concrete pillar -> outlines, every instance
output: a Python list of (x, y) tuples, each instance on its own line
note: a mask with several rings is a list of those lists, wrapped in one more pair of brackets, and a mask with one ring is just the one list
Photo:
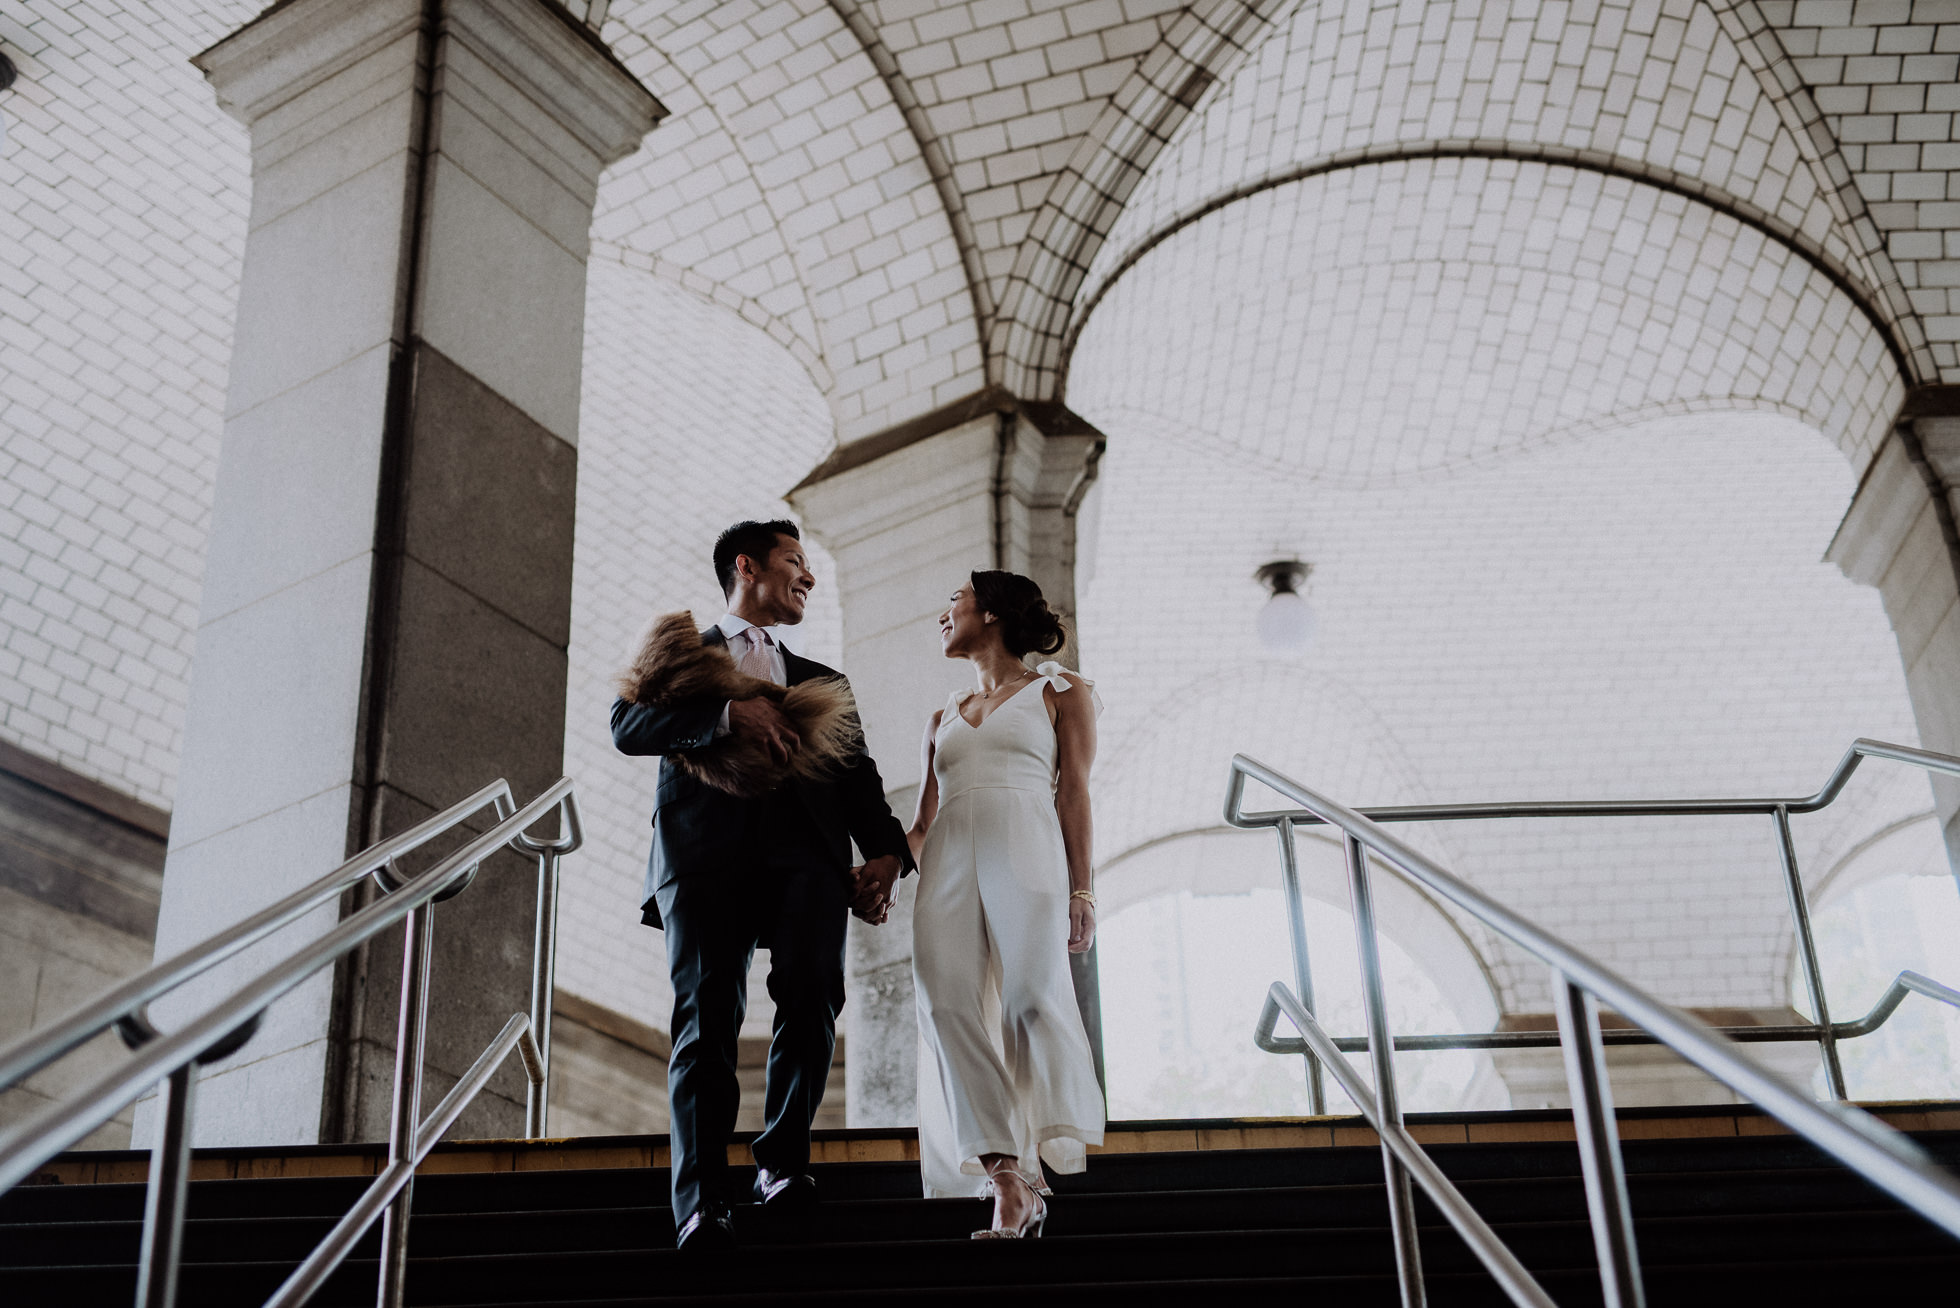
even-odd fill
[[(1898, 640), (1922, 745), (1929, 749), (1960, 755), (1960, 538), (1954, 527), (1960, 511), (1960, 386), (1925, 386), (1910, 393), (1896, 425), (1873, 460), (1825, 556), (1854, 581), (1877, 587)], [(1960, 780), (1934, 775), (1931, 782), (1950, 859), (1960, 870)]]
[[(940, 658), (936, 620), (951, 593), (973, 569), (1003, 567), (1035, 578), (1053, 606), (1067, 613), (1074, 609), (1075, 515), (1104, 445), (1102, 436), (1062, 406), (1025, 404), (992, 389), (903, 426), (844, 446), (790, 494), (791, 502), (835, 561), (843, 611), (844, 661), (863, 713), (868, 741), (902, 821), (909, 821), (919, 784), (922, 728), (951, 692), (970, 684), (965, 666)], [(916, 1124), (916, 1022), (911, 969), (911, 893), (908, 879), (885, 927), (851, 924), (847, 969), (847, 1114), (852, 1127)], [(1078, 993), (1097, 1049), (1100, 1044), (1092, 955), (1077, 970)], [(1060, 656), (1073, 666), (1073, 649)]]
[[(290, 0), (196, 57), (224, 108), (251, 130), (252, 206), (179, 786), (156, 947), (164, 957), (328, 870), (348, 854), (503, 775), (522, 802), (560, 775), (588, 226), (600, 169), (634, 150), (663, 110), (592, 34), (550, 0)], [(286, 998), (245, 1050), (206, 1073), (197, 1122), (199, 1144), (296, 1143), (385, 1137), (400, 948), (396, 935)], [(510, 1015), (527, 1007), (533, 887), (527, 863), (507, 854), (436, 914), (428, 1095), (439, 1096)], [(510, 1069), (457, 1128), (464, 1134), (514, 1134), (521, 1129), (522, 1075)], [(280, 954), (331, 926), (340, 910), (330, 906), (274, 942)]]

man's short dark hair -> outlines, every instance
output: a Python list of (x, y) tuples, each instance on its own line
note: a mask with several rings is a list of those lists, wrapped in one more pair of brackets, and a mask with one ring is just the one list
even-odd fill
[(795, 523), (786, 520), (758, 521), (746, 520), (727, 528), (717, 540), (713, 553), (713, 566), (725, 597), (731, 595), (736, 581), (736, 559), (738, 555), (747, 555), (759, 566), (766, 565), (770, 553), (779, 543), (778, 537), (785, 535), (800, 541), (800, 532)]

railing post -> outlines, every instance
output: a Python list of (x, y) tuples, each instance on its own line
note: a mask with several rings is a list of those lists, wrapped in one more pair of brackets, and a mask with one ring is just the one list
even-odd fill
[[(1315, 1001), (1293, 824), (1291, 818), (1281, 818), (1277, 826), (1281, 853), (1282, 880), (1288, 908), (1288, 921), (1297, 994), (1302, 1004), (1310, 1013), (1315, 1011)], [(1326, 1113), (1322, 1068), (1316, 1056), (1310, 1051), (1304, 1055), (1308, 1085), (1310, 1112), (1317, 1117)]]
[[(404, 919), (404, 954), (393, 1085), (388, 1161), (390, 1165), (416, 1154), (432, 940), (433, 903), (411, 911)], [(383, 1215), (381, 1258), (377, 1290), (377, 1308), (401, 1308), (405, 1287), (408, 1230), (414, 1181), (411, 1176)]]
[(530, 1024), (545, 1076), (541, 1082), (527, 1079), (526, 1132), (529, 1139), (543, 1138), (547, 1129), (552, 1022), (555, 976), (555, 949), (559, 894), (558, 869), (560, 854), (554, 846), (547, 846), (538, 853), (538, 882), (530, 1013)]
[[(1364, 1004), (1378, 1113), (1384, 1126), (1401, 1127), (1403, 1120), (1393, 1070), (1393, 1050), (1380, 965), (1377, 933), (1365, 851), (1359, 840), (1350, 834), (1345, 837), (1346, 862), (1357, 941)], [(1381, 1147), (1403, 1308), (1422, 1308), (1426, 1301), (1410, 1177), (1384, 1138)]]
[(1779, 804), (1774, 811), (1782, 870), (1796, 935), (1799, 957), (1819, 1034), (1818, 1040), (1830, 1095), (1838, 1101), (1847, 1101), (1848, 1094), (1827, 1002), (1824, 981), (1813, 935), (1806, 895), (1794, 850), (1787, 805)]
[(174, 1070), (163, 1083), (159, 1098), (159, 1127), (150, 1162), (135, 1308), (175, 1308), (186, 1205), (197, 1069), (194, 1061)]
[(1644, 1308), (1644, 1294), (1603, 1043), (1594, 998), (1553, 969), (1553, 994), (1596, 1252), (1598, 1258), (1605, 1308)]

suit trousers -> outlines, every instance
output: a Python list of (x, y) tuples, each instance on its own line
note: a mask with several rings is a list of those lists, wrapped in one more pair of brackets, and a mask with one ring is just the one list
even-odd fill
[(748, 974), (758, 944), (771, 950), (767, 990), (776, 1007), (765, 1081), (765, 1128), (751, 1148), (758, 1166), (793, 1175), (808, 1170), (811, 1125), (823, 1097), (835, 1047), (835, 1020), (844, 1003), (844, 950), (850, 898), (848, 878), (837, 867), (790, 863), (678, 878), (659, 892), (674, 999), (669, 1072), (672, 1208), (677, 1226), (709, 1199), (732, 1203), (726, 1153), (739, 1108), (738, 1039), (746, 1007)]

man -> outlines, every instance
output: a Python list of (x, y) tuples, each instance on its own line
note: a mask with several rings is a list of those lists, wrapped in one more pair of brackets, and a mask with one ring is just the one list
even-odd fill
[[(673, 756), (732, 732), (762, 742), (778, 762), (786, 762), (800, 744), (786, 715), (769, 699), (613, 705), (611, 720), (616, 748), (628, 755), (661, 755), (653, 822), (654, 836), (643, 898), (643, 922), (664, 930), (674, 995), (669, 1066), (673, 1210), (682, 1249), (731, 1246), (726, 1150), (738, 1109), (737, 1052), (753, 952), (759, 945), (772, 951), (768, 990), (776, 1008), (766, 1072), (765, 1129), (754, 1143), (757, 1197), (773, 1210), (801, 1211), (816, 1201), (815, 1181), (808, 1174), (811, 1124), (823, 1095), (834, 1050), (836, 1016), (844, 1003), (843, 958), (847, 913), (880, 920), (896, 880), (913, 866), (904, 831), (888, 807), (877, 767), (862, 746), (837, 774), (816, 781), (792, 780), (762, 798), (744, 799), (707, 785), (676, 765)], [(712, 556), (729, 612), (701, 635), (704, 645), (726, 645), (741, 671), (785, 685), (838, 674), (781, 646), (778, 629), (801, 622), (814, 579), (794, 523), (744, 521), (722, 533)], [(854, 874), (849, 866), (852, 840), (868, 861)]]

